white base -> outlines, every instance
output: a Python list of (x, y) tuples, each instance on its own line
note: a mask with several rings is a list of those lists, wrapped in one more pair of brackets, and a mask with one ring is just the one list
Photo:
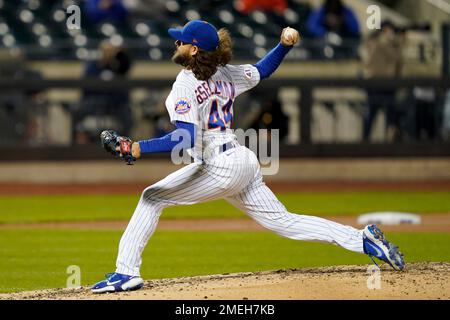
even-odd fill
[(374, 213), (369, 213), (362, 215), (358, 217), (357, 223), (361, 225), (377, 224), (382, 225), (395, 225), (406, 224), (421, 225), (421, 217), (416, 214), (396, 212), (372, 212)]

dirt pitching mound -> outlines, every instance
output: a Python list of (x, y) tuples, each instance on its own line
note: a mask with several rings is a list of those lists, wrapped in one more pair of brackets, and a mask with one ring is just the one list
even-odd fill
[(90, 292), (88, 286), (76, 289), (56, 289), (8, 294), (1, 294), (0, 299), (105, 299), (109, 300), (138, 299), (172, 299), (176, 300), (195, 299), (239, 299), (261, 300), (296, 299), (450, 299), (450, 263), (434, 263), (415, 263), (408, 264), (404, 272), (394, 272), (386, 265), (381, 267), (379, 286), (378, 290), (376, 283), (369, 280), (368, 266), (340, 266), (321, 268), (298, 269), (216, 275), (165, 279), (146, 281), (143, 290), (111, 294), (95, 295)]

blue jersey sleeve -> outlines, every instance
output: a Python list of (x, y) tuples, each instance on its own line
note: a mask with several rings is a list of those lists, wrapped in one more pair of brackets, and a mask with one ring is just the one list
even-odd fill
[(307, 28), (310, 34), (315, 37), (322, 37), (325, 35), (327, 31), (323, 23), (323, 22), (326, 12), (324, 8), (320, 9), (312, 12), (308, 18), (307, 23)]
[(344, 14), (345, 20), (347, 24), (349, 31), (352, 35), (353, 36), (360, 36), (360, 26), (357, 18), (353, 12), (348, 8), (345, 8), (344, 10)]
[(280, 43), (274, 48), (265, 56), (259, 61), (255, 65), (260, 75), (261, 80), (269, 77), (279, 66), (287, 54), (292, 48), (294, 46), (285, 47)]
[(176, 128), (175, 130), (160, 138), (139, 141), (140, 148), (141, 154), (163, 152), (171, 152), (174, 147), (180, 143), (187, 145), (185, 146), (191, 148), (195, 145), (196, 129), (195, 124), (178, 121), (176, 121)]

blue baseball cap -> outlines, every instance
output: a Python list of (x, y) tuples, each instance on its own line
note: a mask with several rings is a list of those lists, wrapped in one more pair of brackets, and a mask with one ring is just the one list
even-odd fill
[(182, 28), (170, 28), (168, 31), (171, 37), (177, 40), (194, 45), (205, 51), (213, 51), (217, 49), (219, 44), (219, 37), (216, 28), (211, 24), (205, 21), (199, 20), (194, 20), (189, 22)]

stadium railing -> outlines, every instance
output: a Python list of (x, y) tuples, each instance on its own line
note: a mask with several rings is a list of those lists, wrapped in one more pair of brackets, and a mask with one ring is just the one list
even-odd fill
[[(299, 91), (300, 95), (298, 102), (299, 142), (294, 145), (283, 145), (280, 150), (280, 155), (286, 157), (410, 157), (415, 156), (446, 157), (450, 156), (450, 142), (444, 138), (430, 141), (402, 141), (391, 143), (370, 143), (358, 141), (351, 143), (334, 142), (330, 143), (317, 142), (312, 139), (313, 107), (316, 102), (314, 92), (316, 90), (327, 88), (332, 88), (340, 90), (348, 88), (358, 89), (364, 91), (368, 89), (406, 89), (410, 90), (416, 87), (433, 88), (443, 94), (450, 91), (450, 78), (445, 78), (421, 78), (375, 79), (371, 80), (353, 79), (273, 79), (262, 82), (257, 89), (264, 91), (275, 91), (285, 88), (293, 88)], [(0, 79), (0, 94), (29, 91), (43, 91), (52, 89), (95, 89), (96, 91), (129, 90), (140, 88), (150, 88), (155, 91), (170, 88), (172, 81), (166, 80), (121, 80), (103, 81), (91, 79), (79, 80), (57, 79), (37, 80), (29, 79), (16, 80), (10, 79)], [(54, 146), (46, 143), (36, 146), (17, 143), (5, 145), (0, 156), (0, 161), (29, 160), (68, 160), (104, 158), (104, 151), (96, 144), (80, 145)]]

